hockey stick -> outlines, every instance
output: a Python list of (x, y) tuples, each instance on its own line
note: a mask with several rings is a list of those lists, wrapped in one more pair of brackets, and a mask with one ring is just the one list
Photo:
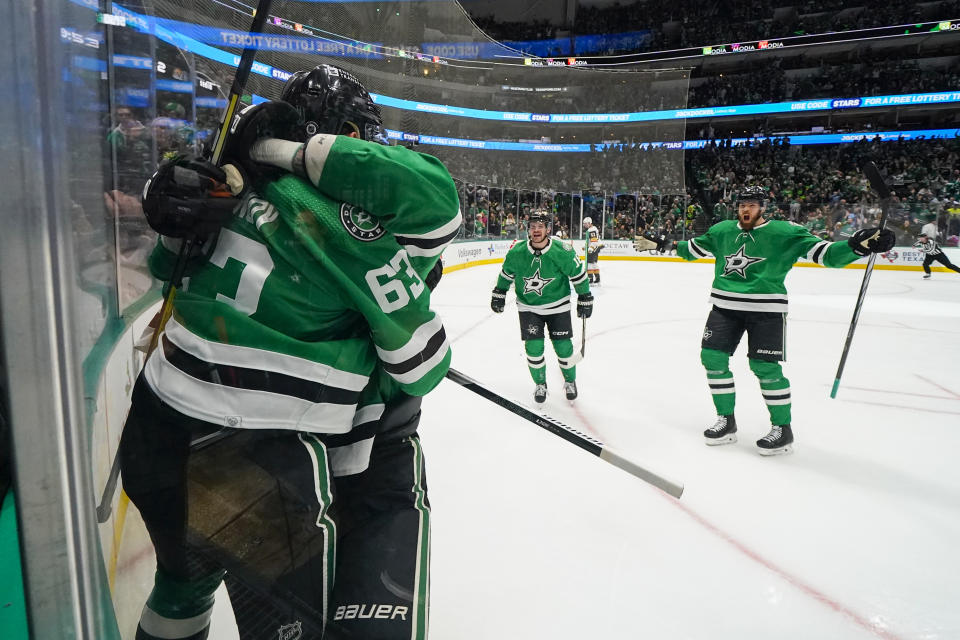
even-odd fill
[(531, 422), (611, 464), (656, 487), (671, 496), (679, 499), (683, 492), (683, 485), (667, 479), (631, 461), (612, 450), (601, 442), (568, 426), (548, 416), (540, 415), (509, 400), (488, 389), (473, 379), (451, 368), (446, 375), (448, 379), (489, 400), (514, 414)]
[(585, 355), (586, 328), (586, 316), (582, 320), (581, 345), (580, 352), (580, 356), (579, 360), (582, 360)]
[(579, 351), (575, 351), (566, 361), (568, 366), (573, 366), (579, 364), (583, 359), (585, 354), (586, 326), (586, 318), (582, 318), (581, 345)]
[[(585, 355), (586, 325), (586, 318), (582, 318), (581, 345), (579, 353), (575, 352), (567, 361), (570, 366), (575, 365), (582, 361)], [(587, 233), (585, 243), (585, 270), (587, 265), (586, 261), (589, 248), (589, 235)]]
[[(228, 102), (213, 144), (210, 160), (215, 166), (220, 164), (232, 121), (236, 113), (257, 52), (256, 48), (251, 47), (243, 50), (231, 87)], [(172, 313), (173, 303), (177, 289), (181, 286), (188, 258), (199, 239), (192, 235), (184, 238), (180, 247), (172, 274), (166, 289), (160, 313), (160, 319), (153, 333), (146, 355), (145, 362), (157, 347), (160, 336)], [(272, 0), (259, 0), (249, 32), (258, 33), (263, 30)]]
[[(851, 344), (876, 258), (877, 253), (871, 253), (868, 262), (855, 307), (833, 386), (830, 395), (831, 399), (836, 396)], [(883, 230), (892, 200), (892, 192), (890, 186), (877, 167), (871, 160), (863, 165), (862, 170), (881, 199), (881, 215), (878, 227)]]
[[(237, 67), (237, 71), (232, 82), (228, 103), (215, 138), (211, 161), (219, 165), (229, 132), (230, 124), (237, 110), (256, 55), (256, 49), (251, 48), (244, 50)], [(176, 291), (181, 285), (188, 258), (192, 249), (197, 243), (197, 237), (187, 236), (182, 242), (170, 280), (164, 292), (163, 304), (159, 313), (159, 321), (154, 329), (144, 360), (144, 365), (159, 344), (159, 338), (172, 313), (173, 303)], [(105, 522), (111, 516), (113, 495), (116, 490), (120, 474), (119, 463), (119, 455), (114, 457), (109, 476), (96, 511), (99, 524)], [(273, 0), (259, 0), (250, 29), (250, 33), (259, 33), (263, 28)]]

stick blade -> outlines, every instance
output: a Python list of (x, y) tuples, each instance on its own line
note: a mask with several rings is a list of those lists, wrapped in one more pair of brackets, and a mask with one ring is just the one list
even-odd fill
[(863, 172), (870, 182), (873, 190), (877, 192), (882, 199), (889, 198), (892, 194), (891, 188), (886, 179), (873, 161), (866, 161), (862, 167)]
[(604, 448), (599, 457), (604, 460), (657, 488), (674, 498), (680, 499), (684, 490), (683, 484), (668, 479), (624, 457), (618, 453), (608, 448)]

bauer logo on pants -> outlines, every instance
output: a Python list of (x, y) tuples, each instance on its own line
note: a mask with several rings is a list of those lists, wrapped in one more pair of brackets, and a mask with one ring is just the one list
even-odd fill
[(386, 231), (380, 224), (377, 218), (360, 208), (346, 203), (342, 203), (340, 211), (340, 218), (343, 225), (350, 235), (359, 240), (366, 242), (370, 242), (378, 239), (384, 235)]

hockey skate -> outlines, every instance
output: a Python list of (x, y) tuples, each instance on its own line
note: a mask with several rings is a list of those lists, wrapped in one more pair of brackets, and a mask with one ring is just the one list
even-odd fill
[(544, 403), (546, 399), (547, 395), (547, 384), (537, 384), (535, 390), (534, 394), (534, 398), (537, 403)]
[(737, 442), (737, 428), (735, 416), (732, 414), (727, 416), (721, 415), (717, 417), (717, 421), (703, 433), (707, 445), (713, 446)]
[(929, 279), (931, 278), (931, 274), (926, 274), (922, 276), (922, 279)]
[(792, 447), (793, 437), (791, 427), (788, 423), (787, 425), (773, 425), (769, 433), (765, 436), (756, 442), (759, 449), (759, 453), (766, 456), (783, 454), (792, 452)]
[(578, 394), (577, 386), (575, 381), (568, 381), (564, 383), (564, 391), (566, 395), (567, 400), (571, 402), (577, 398)]

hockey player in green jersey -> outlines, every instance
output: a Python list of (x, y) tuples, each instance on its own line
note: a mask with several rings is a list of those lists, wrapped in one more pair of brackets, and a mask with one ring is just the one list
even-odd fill
[[(143, 517), (158, 555), (155, 586), (140, 618), (137, 640), (169, 639), (200, 640), (207, 637), (214, 592), (228, 570), (236, 579), (227, 581), (241, 637), (366, 638), (426, 638), (428, 608), (430, 516), (418, 433), (420, 399), (443, 379), (452, 357), (441, 319), (430, 307), (430, 289), (439, 277), (439, 256), (462, 225), (457, 192), (449, 173), (437, 159), (397, 146), (385, 146), (379, 111), (359, 81), (342, 68), (324, 65), (289, 78), (279, 102), (251, 107), (237, 116), (223, 157), (243, 170), (228, 173), (195, 158), (163, 165), (143, 190), (147, 219), (175, 220), (212, 192), (203, 185), (244, 176), (249, 187), (232, 216), (193, 258), (170, 319), (136, 386), (120, 449), (123, 486)], [(178, 238), (161, 237), (149, 264), (157, 278), (169, 278)]]
[(785, 334), (787, 307), (787, 292), (784, 285), (785, 276), (801, 256), (826, 267), (842, 267), (865, 255), (888, 251), (896, 241), (893, 232), (885, 229), (861, 229), (846, 241), (830, 242), (821, 240), (799, 225), (784, 221), (768, 221), (763, 218), (765, 191), (760, 187), (749, 187), (741, 193), (738, 203), (738, 219), (716, 223), (701, 236), (677, 243), (677, 253), (687, 261), (714, 255), (716, 262), (710, 300), (713, 306), (706, 323), (701, 344), (701, 357), (718, 418), (704, 433), (708, 446), (736, 442), (735, 395), (734, 380), (728, 364), (744, 333), (748, 335), (748, 355), (750, 368), (758, 378), (771, 421), (770, 432), (756, 443), (762, 455), (788, 453), (792, 448), (790, 383), (783, 373), (780, 362), (785, 360)]
[(491, 308), (496, 313), (503, 313), (507, 289), (512, 285), (515, 289), (520, 322), (521, 338), (524, 342), (529, 370), (536, 385), (534, 396), (536, 402), (542, 403), (546, 400), (547, 392), (544, 346), (544, 326), (548, 331), (565, 381), (564, 388), (567, 399), (572, 401), (577, 397), (576, 368), (571, 359), (574, 352), (570, 314), (571, 283), (578, 295), (577, 317), (589, 318), (592, 313), (593, 296), (590, 292), (586, 269), (571, 246), (549, 236), (549, 215), (539, 212), (530, 215), (528, 226), (529, 239), (516, 243), (508, 252), (492, 295)]

